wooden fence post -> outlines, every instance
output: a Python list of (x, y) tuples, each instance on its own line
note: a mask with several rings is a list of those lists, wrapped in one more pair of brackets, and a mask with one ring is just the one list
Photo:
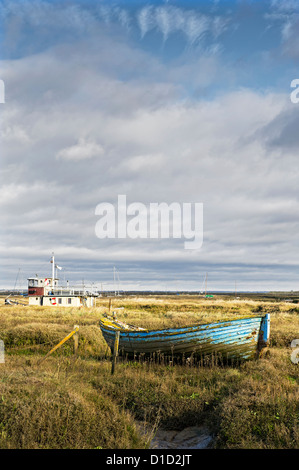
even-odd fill
[(53, 348), (41, 359), (37, 362), (37, 365), (40, 365), (41, 363), (42, 362), (61, 346), (69, 339), (79, 330), (79, 326), (77, 324), (75, 328), (75, 329), (62, 340)]
[(113, 352), (113, 356), (112, 365), (111, 374), (114, 374), (116, 363), (116, 359), (118, 354), (119, 340), (120, 335), (120, 331), (116, 331), (115, 334), (115, 338)]

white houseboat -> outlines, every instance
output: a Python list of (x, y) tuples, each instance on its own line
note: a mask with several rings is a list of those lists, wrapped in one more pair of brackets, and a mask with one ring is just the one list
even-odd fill
[(90, 292), (83, 288), (82, 289), (65, 287), (60, 287), (58, 282), (59, 280), (55, 275), (55, 269), (60, 268), (55, 264), (54, 253), (51, 258), (52, 268), (52, 277), (34, 277), (28, 278), (28, 291), (29, 305), (46, 306), (71, 307), (82, 307), (80, 306), (92, 307), (96, 305), (96, 298), (99, 294)]

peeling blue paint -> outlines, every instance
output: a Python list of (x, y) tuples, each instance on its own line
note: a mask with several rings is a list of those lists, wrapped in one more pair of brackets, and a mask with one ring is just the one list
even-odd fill
[(121, 322), (114, 320), (103, 318), (100, 322), (101, 330), (106, 341), (112, 350), (116, 331), (120, 331), (119, 349), (127, 354), (149, 354), (159, 352), (163, 354), (179, 355), (184, 354), (192, 354), (205, 355), (214, 353), (218, 353), (227, 358), (249, 359), (255, 357), (260, 347), (264, 347), (269, 342), (270, 322), (270, 315), (252, 317), (229, 321), (219, 322), (201, 325), (195, 325), (188, 327), (171, 329), (154, 330), (136, 329)]

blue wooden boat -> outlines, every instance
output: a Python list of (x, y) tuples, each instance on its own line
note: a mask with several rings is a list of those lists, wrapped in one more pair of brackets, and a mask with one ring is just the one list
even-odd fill
[(103, 335), (109, 347), (113, 350), (117, 331), (119, 332), (118, 347), (120, 352), (129, 356), (142, 354), (149, 355), (156, 353), (175, 356), (180, 355), (187, 357), (193, 355), (205, 356), (212, 354), (216, 354), (226, 359), (246, 360), (255, 358), (261, 349), (268, 345), (270, 332), (270, 314), (255, 316), (233, 320), (202, 324), (185, 327), (155, 330), (149, 330), (136, 327), (108, 317), (103, 317), (100, 321), (100, 327)]

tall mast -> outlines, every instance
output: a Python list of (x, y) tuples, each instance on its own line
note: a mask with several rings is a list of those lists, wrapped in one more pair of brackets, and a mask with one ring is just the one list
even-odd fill
[(52, 290), (54, 289), (54, 285), (55, 271), (55, 265), (54, 252), (52, 252), (51, 262), (52, 264)]

